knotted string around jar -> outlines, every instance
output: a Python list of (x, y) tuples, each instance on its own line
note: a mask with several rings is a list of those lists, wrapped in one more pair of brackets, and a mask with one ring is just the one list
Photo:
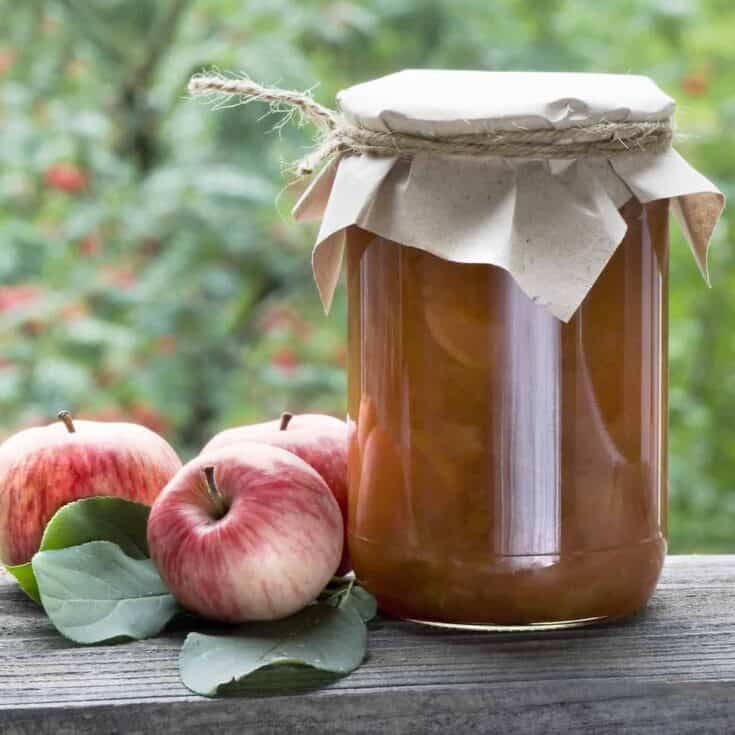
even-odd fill
[(610, 158), (619, 154), (632, 152), (661, 153), (670, 147), (673, 133), (671, 120), (644, 121), (600, 122), (561, 129), (543, 129), (527, 130), (519, 127), (484, 131), (479, 133), (425, 136), (413, 134), (376, 131), (354, 125), (338, 112), (316, 102), (309, 93), (262, 86), (245, 77), (232, 78), (217, 74), (201, 74), (191, 77), (188, 87), (189, 94), (208, 97), (217, 104), (226, 104), (233, 98), (240, 98), (242, 103), (265, 102), (275, 111), (296, 112), (300, 117), (299, 123), (307, 121), (315, 125), (319, 131), (315, 148), (295, 165), (296, 174), (310, 175), (322, 164), (341, 154), (369, 154), (386, 157), (410, 157), (419, 153), (433, 153), (443, 155), (495, 156), (508, 158), (563, 159), (590, 158)]

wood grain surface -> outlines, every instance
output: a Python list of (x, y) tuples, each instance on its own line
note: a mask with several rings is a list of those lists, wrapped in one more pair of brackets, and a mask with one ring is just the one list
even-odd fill
[(9, 577), (0, 571), (0, 734), (5, 735), (50, 735), (174, 733), (198, 735), (240, 733), (481, 733), (735, 733), (735, 556), (670, 556), (657, 593), (645, 612), (629, 621), (567, 631), (502, 634), (446, 631), (386, 619), (371, 627), (368, 659), (356, 673), (323, 687), (284, 697), (265, 683), (259, 695), (209, 700), (190, 694), (178, 679), (177, 658), (185, 630), (174, 627), (159, 639), (112, 646), (78, 647), (61, 638), (34, 604), (25, 598)]

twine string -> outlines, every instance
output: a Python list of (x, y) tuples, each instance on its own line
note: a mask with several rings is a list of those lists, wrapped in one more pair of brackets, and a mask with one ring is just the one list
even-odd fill
[(316, 102), (309, 93), (262, 86), (246, 77), (234, 78), (216, 74), (203, 74), (192, 77), (187, 88), (192, 96), (204, 96), (214, 103), (223, 104), (235, 98), (241, 103), (264, 102), (273, 110), (287, 112), (286, 123), (295, 112), (300, 124), (308, 122), (316, 126), (318, 132), (315, 147), (295, 165), (297, 175), (311, 174), (324, 163), (341, 154), (362, 154), (409, 157), (421, 153), (466, 156), (497, 156), (507, 158), (567, 159), (574, 158), (609, 158), (632, 151), (651, 153), (661, 153), (670, 147), (673, 133), (671, 120), (602, 122), (562, 129), (555, 128), (528, 130), (519, 127), (474, 133), (430, 136), (372, 130), (352, 124), (339, 113)]

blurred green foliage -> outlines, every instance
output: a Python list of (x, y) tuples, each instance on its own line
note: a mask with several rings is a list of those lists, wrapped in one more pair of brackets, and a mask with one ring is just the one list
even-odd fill
[[(221, 426), (277, 414), (283, 407), (344, 412), (344, 302), (341, 294), (329, 319), (322, 314), (310, 275), (309, 252), (315, 229), (294, 224), (288, 215), (295, 188), (283, 189), (282, 164), (297, 158), (309, 143), (308, 133), (292, 129), (270, 132), (275, 120), (253, 105), (213, 113), (185, 98), (188, 75), (204, 67), (246, 71), (259, 81), (315, 90), (315, 97), (330, 105), (338, 88), (405, 67), (610, 71), (648, 74), (680, 102), (678, 127), (687, 133), (679, 150), (730, 194), (735, 184), (735, 55), (732, 42), (735, 7), (729, 0), (504, 0), (374, 0), (370, 2), (315, 0), (23, 0), (0, 0), (0, 333), (0, 434), (47, 419), (62, 405), (87, 416), (130, 417), (166, 433), (185, 455)], [(731, 212), (718, 228), (711, 258), (714, 288), (707, 291), (677, 230), (673, 231), (671, 301), (671, 538), (673, 551), (735, 550), (735, 329), (735, 278)]]

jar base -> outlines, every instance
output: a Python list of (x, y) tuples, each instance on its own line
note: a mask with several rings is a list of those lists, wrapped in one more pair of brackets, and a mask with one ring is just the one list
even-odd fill
[(661, 534), (624, 546), (566, 554), (529, 556), (488, 554), (484, 556), (445, 553), (441, 556), (421, 556), (412, 548), (399, 548), (378, 544), (351, 533), (350, 550), (357, 579), (377, 599), (380, 609), (394, 618), (481, 630), (538, 630), (576, 627), (631, 616), (645, 607), (655, 588), (666, 552), (666, 541)]
[(401, 618), (409, 622), (420, 625), (445, 629), (456, 630), (494, 632), (542, 632), (577, 628), (590, 626), (610, 621), (614, 619), (608, 616), (600, 616), (570, 620), (511, 625), (484, 623), (454, 623), (408, 618)]

